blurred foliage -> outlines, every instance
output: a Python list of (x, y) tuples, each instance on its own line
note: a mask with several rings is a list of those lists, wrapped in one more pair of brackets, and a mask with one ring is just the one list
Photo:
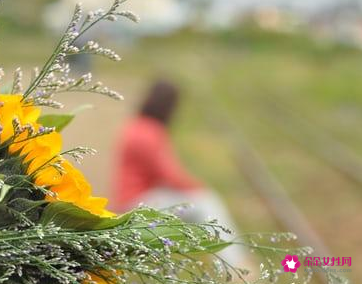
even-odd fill
[(13, 1), (9, 0), (5, 0), (1, 2), (11, 2), (11, 6), (9, 3), (1, 3), (0, 6), (1, 28), (10, 30), (13, 32), (19, 32), (24, 33), (35, 32), (39, 31), (42, 27), (42, 12), (46, 4), (57, 1), (59, 0), (19, 0)]
[(315, 60), (328, 60), (331, 56), (346, 55), (344, 54), (356, 55), (360, 54), (360, 50), (348, 44), (329, 42), (325, 40), (312, 38), (307, 30), (300, 30), (298, 33), (276, 32), (261, 29), (256, 25), (251, 22), (239, 28), (221, 31), (216, 34), (217, 40), (236, 47), (247, 48), (252, 48), (257, 52), (266, 52), (271, 51), (281, 53), (288, 51), (292, 51), (296, 53), (301, 53)]

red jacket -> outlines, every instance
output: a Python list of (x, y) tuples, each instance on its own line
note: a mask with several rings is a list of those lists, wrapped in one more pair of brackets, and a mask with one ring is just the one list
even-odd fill
[(129, 209), (130, 205), (135, 203), (142, 194), (149, 190), (159, 187), (166, 187), (175, 190), (185, 191), (194, 190), (201, 187), (201, 184), (188, 174), (183, 168), (174, 153), (166, 130), (163, 124), (152, 118), (141, 116), (132, 121), (125, 127), (120, 140), (117, 145), (115, 159), (115, 170), (113, 180), (114, 183), (113, 188), (114, 192), (112, 200), (113, 206), (116, 210)]

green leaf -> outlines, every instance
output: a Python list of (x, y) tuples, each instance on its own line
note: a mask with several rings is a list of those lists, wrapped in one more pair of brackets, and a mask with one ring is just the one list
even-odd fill
[(118, 217), (112, 217), (106, 218), (95, 215), (90, 212), (78, 207), (72, 203), (57, 201), (48, 204), (45, 208), (42, 214), (40, 221), (41, 225), (47, 225), (53, 223), (58, 226), (68, 229), (81, 230), (96, 230), (107, 229), (112, 228), (121, 224), (125, 221), (122, 216)]
[[(48, 204), (45, 208), (40, 219), (40, 223), (45, 226), (51, 223), (64, 229), (83, 230), (104, 230), (119, 227), (123, 236), (132, 236), (135, 231), (139, 233), (142, 241), (153, 248), (159, 248), (163, 247), (162, 238), (168, 239), (179, 244), (182, 249), (192, 253), (213, 253), (221, 250), (231, 244), (215, 238), (211, 240), (207, 231), (196, 224), (187, 223), (179, 219), (154, 209), (146, 208), (138, 208), (117, 217), (104, 218), (93, 214), (70, 203), (59, 201)], [(182, 229), (185, 229), (200, 241), (199, 249), (190, 245), (187, 237)], [(150, 228), (150, 223), (162, 220), (157, 227)]]
[(12, 186), (5, 184), (1, 185), (0, 186), (0, 202), (3, 201), (3, 200), (9, 191), (12, 187)]
[[(154, 248), (159, 248), (163, 247), (162, 238), (168, 239), (173, 243), (178, 243), (180, 247), (190, 253), (213, 253), (221, 250), (230, 245), (230, 243), (221, 240), (216, 238), (210, 239), (206, 231), (202, 229), (195, 224), (184, 223), (180, 221), (181, 222), (172, 222), (166, 223), (161, 226), (152, 229), (148, 228), (144, 229), (135, 229), (140, 233), (140, 237), (143, 242), (150, 246)], [(187, 228), (190, 233), (196, 238), (201, 241), (198, 247), (190, 246), (189, 241), (187, 237), (183, 231), (183, 228)], [(174, 247), (170, 247), (171, 251)]]
[(23, 198), (16, 198), (5, 204), (0, 202), (0, 226), (7, 226), (16, 224), (20, 220), (25, 218), (36, 223), (39, 219), (42, 205), (46, 204), (48, 202), (44, 200), (33, 201), (29, 199)]
[(93, 106), (89, 104), (85, 104), (78, 107), (68, 114), (62, 114), (58, 115), (54, 114), (45, 115), (41, 116), (38, 120), (39, 123), (46, 127), (55, 127), (58, 132), (62, 131), (70, 122), (74, 119), (75, 115), (86, 110), (94, 108), (93, 107)]
[(19, 212), (26, 213), (30, 212), (48, 203), (48, 201), (44, 200), (32, 200), (24, 198), (15, 198), (8, 203), (8, 206), (11, 206), (11, 208)]
[(59, 132), (63, 129), (73, 120), (75, 116), (73, 115), (67, 114), (57, 115), (52, 114), (48, 115), (45, 115), (41, 116), (38, 120), (39, 123), (46, 127), (54, 127), (57, 129), (55, 130)]
[(5, 204), (1, 203), (0, 204), (0, 216), (1, 214), (0, 223), (0, 227), (7, 226), (15, 223), (16, 221), (16, 220), (13, 215), (9, 213), (8, 208)]
[[(122, 231), (126, 234), (129, 231), (137, 231), (140, 235), (141, 240), (153, 248), (159, 248), (163, 247), (162, 238), (167, 238), (173, 242), (177, 242), (180, 246), (180, 248), (185, 249), (190, 253), (215, 253), (231, 245), (231, 243), (215, 238), (210, 239), (209, 234), (206, 230), (196, 223), (187, 223), (178, 218), (169, 215), (163, 212), (149, 208), (138, 208), (122, 216), (124, 220), (131, 223), (130, 228)], [(190, 245), (189, 241), (183, 229), (185, 229), (200, 241), (199, 249)], [(136, 222), (131, 221), (133, 216), (141, 217), (142, 221)], [(155, 226), (150, 226), (150, 224), (156, 221), (161, 221)]]

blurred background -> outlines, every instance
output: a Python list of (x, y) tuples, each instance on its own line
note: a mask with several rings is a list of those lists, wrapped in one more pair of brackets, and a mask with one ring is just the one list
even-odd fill
[[(66, 104), (65, 112), (69, 112), (81, 104), (92, 103), (93, 109), (82, 112), (64, 132), (64, 148), (85, 145), (98, 149), (98, 155), (86, 159), (81, 167), (92, 184), (97, 195), (110, 196), (110, 176), (114, 142), (124, 122), (133, 115), (149, 86), (154, 80), (165, 76), (178, 83), (182, 92), (182, 103), (172, 126), (172, 138), (184, 164), (211, 187), (219, 191), (243, 232), (294, 231), (301, 237), (301, 242), (310, 240), (324, 252), (328, 250), (334, 257), (352, 257), (352, 272), (344, 274), (356, 283), (362, 280), (362, 272), (358, 268), (362, 262), (362, 123), (362, 1), (356, 0), (227, 0), (129, 0), (125, 5), (125, 10), (131, 10), (140, 16), (141, 22), (137, 25), (121, 19), (116, 25), (106, 23), (89, 36), (114, 49), (124, 58), (120, 64), (99, 58), (89, 58), (85, 64), (92, 70), (93, 76), (124, 95), (125, 101), (116, 102), (98, 95), (63, 95), (57, 99)], [(25, 72), (43, 64), (69, 19), (76, 0), (3, 0), (0, 7), (0, 64), (7, 73), (6, 79), (10, 80), (12, 72), (21, 64)], [(99, 8), (99, 0), (82, 0), (86, 9)], [(109, 1), (103, 0), (102, 5), (106, 8)]]

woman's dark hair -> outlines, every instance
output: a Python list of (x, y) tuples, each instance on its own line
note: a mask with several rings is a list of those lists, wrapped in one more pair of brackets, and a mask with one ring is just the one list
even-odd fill
[(179, 92), (177, 88), (172, 83), (165, 81), (158, 81), (151, 87), (149, 91), (146, 99), (141, 108), (140, 113), (141, 114), (155, 119), (166, 125), (168, 124), (177, 105), (179, 97)]

